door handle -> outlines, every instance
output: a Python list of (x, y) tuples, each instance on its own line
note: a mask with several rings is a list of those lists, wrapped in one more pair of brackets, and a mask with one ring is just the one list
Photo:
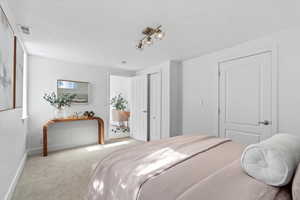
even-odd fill
[(271, 123), (271, 121), (265, 120), (257, 123), (259, 124), (266, 125), (270, 125)]
[(148, 113), (148, 111), (146, 110), (141, 111), (144, 113)]

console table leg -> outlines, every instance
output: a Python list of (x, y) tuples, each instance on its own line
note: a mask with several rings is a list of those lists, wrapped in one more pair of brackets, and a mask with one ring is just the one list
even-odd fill
[(98, 119), (98, 144), (102, 144), (103, 146), (104, 142), (104, 124), (102, 120)]
[(45, 126), (43, 129), (43, 155), (44, 157), (48, 155), (47, 146), (47, 129)]

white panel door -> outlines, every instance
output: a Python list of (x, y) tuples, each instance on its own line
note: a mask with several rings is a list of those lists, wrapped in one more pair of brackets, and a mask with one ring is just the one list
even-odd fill
[(149, 84), (150, 82), (149, 89), (149, 101), (150, 99), (149, 106), (150, 114), (149, 118), (150, 126), (150, 140), (157, 140), (161, 139), (161, 74), (159, 73), (154, 73), (149, 75)]
[(140, 75), (142, 76), (137, 76), (132, 78), (132, 84), (131, 115), (131, 128), (130, 135), (134, 138), (138, 140), (147, 141), (148, 137), (148, 112), (147, 108), (148, 104), (148, 80), (147, 75)]
[(220, 93), (219, 106), (220, 110), (219, 119), (219, 128), (220, 136), (224, 137), (228, 137), (237, 142), (247, 144), (256, 143), (271, 136), (272, 134), (272, 61), (272, 56), (270, 51), (265, 53), (239, 58), (220, 63), (219, 67), (220, 73), (219, 84), (220, 82)]

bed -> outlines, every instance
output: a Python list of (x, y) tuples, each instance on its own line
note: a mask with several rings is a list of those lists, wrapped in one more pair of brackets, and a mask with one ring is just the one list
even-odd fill
[(202, 200), (236, 200), (291, 200), (289, 192), (284, 189), (267, 185), (252, 178), (243, 172), (240, 166), (240, 159), (244, 146), (223, 138), (219, 138), (202, 135), (203, 136), (181, 136), (142, 144), (118, 151), (117, 151), (100, 161), (90, 181), (86, 198), (88, 200)]

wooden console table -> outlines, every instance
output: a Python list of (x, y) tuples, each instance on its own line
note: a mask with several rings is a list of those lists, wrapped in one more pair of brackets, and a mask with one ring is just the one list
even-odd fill
[(99, 117), (94, 117), (90, 118), (75, 118), (57, 119), (50, 120), (44, 125), (43, 126), (43, 156), (47, 156), (48, 154), (48, 129), (49, 125), (56, 123), (63, 122), (79, 121), (88, 120), (96, 120), (98, 123), (98, 143), (100, 144), (104, 144), (104, 121)]

